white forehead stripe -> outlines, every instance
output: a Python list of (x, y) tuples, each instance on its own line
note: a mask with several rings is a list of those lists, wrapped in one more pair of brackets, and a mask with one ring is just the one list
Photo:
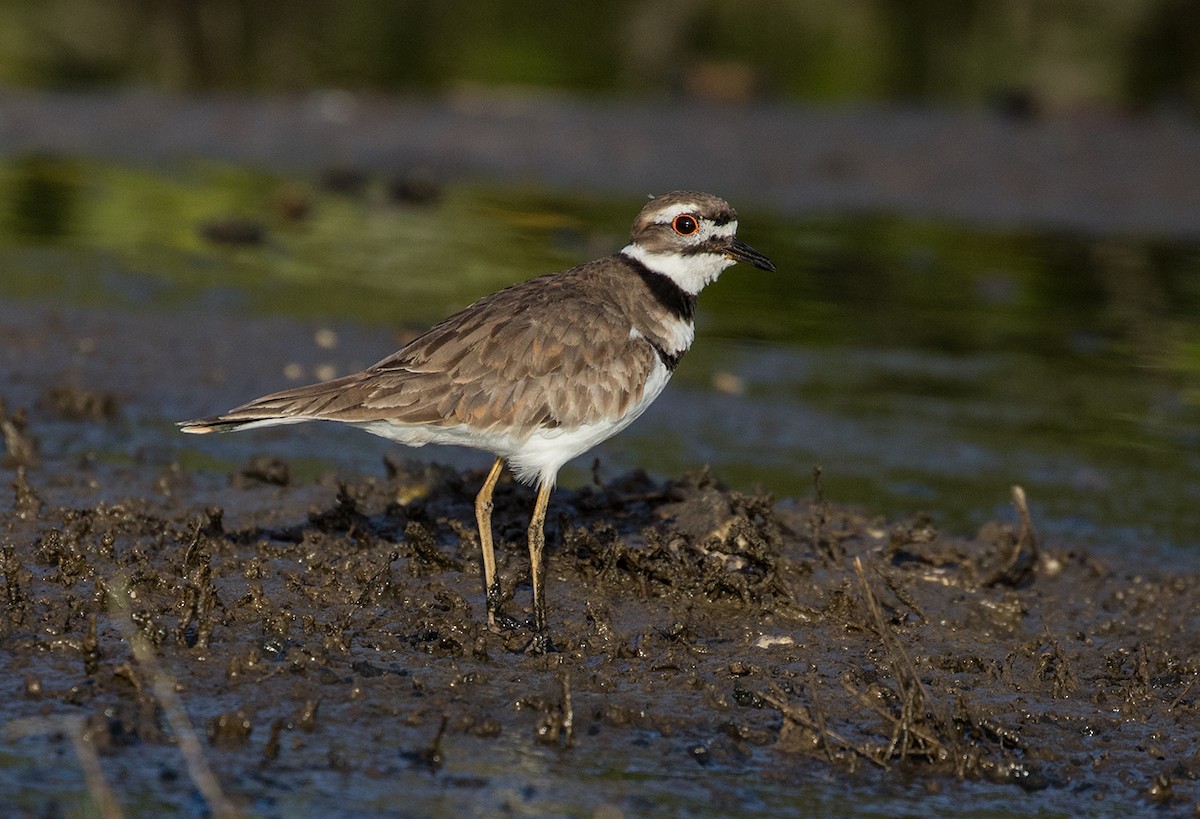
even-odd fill
[(663, 223), (669, 223), (673, 221), (675, 217), (685, 213), (694, 213), (699, 209), (695, 203), (684, 202), (676, 204), (662, 211), (660, 211), (656, 220)]

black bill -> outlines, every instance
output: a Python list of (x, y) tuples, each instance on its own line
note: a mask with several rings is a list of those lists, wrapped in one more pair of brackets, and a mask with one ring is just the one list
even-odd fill
[(739, 262), (744, 262), (764, 270), (774, 272), (776, 268), (769, 258), (735, 237), (726, 253), (728, 257)]

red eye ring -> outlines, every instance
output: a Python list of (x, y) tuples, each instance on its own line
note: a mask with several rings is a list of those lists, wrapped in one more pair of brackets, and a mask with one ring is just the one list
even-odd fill
[(682, 236), (690, 236), (695, 234), (699, 229), (699, 223), (697, 218), (691, 214), (683, 213), (676, 216), (672, 222), (672, 226), (676, 233)]

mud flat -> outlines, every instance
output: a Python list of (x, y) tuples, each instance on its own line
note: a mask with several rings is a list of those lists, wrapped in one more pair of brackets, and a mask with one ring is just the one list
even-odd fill
[[(294, 457), (251, 458), (230, 468), (183, 466), (169, 418), (179, 407), (155, 405), (155, 396), (187, 394), (191, 355), (161, 340), (126, 360), (157, 374), (151, 387), (110, 390), (101, 379), (45, 356), (54, 343), (10, 325), (4, 367), (5, 503), (0, 504), (0, 788), (9, 807), (24, 815), (73, 815), (85, 809), (144, 815), (234, 810), (250, 815), (578, 815), (847, 813), (884, 816), (915, 809), (959, 814), (1193, 812), (1199, 803), (1200, 575), (1113, 554), (1098, 556), (1037, 539), (1036, 523), (1018, 512), (963, 538), (936, 531), (924, 517), (888, 521), (820, 496), (781, 500), (729, 490), (704, 470), (664, 482), (633, 472), (556, 492), (549, 515), (549, 602), (556, 654), (526, 655), (527, 629), (487, 630), (471, 501), (483, 474), (398, 459), (301, 482)], [(529, 598), (523, 535), (532, 496), (506, 482), (497, 489), (495, 524), (507, 612), (524, 621)], [(138, 442), (123, 459), (104, 444), (125, 438)], [(115, 366), (96, 370), (133, 382), (134, 374)], [(86, 322), (66, 315), (72, 334)]]

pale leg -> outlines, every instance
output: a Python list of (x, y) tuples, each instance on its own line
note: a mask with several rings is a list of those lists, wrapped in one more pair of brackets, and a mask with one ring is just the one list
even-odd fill
[(497, 457), (475, 501), (475, 509), (482, 553), (484, 587), (488, 626), (494, 627), (501, 600), (499, 583), (496, 574), (496, 564), (493, 545), (491, 518), (493, 507), (492, 495), (503, 466), (503, 460)]
[(545, 578), (544, 547), (545, 543), (544, 526), (549, 497), (552, 490), (551, 483), (542, 483), (539, 487), (533, 515), (528, 531), (528, 541), (531, 565), (531, 577), (533, 596), (532, 602), (535, 634), (527, 650), (536, 653), (543, 653), (551, 648), (547, 626), (545, 607)]

